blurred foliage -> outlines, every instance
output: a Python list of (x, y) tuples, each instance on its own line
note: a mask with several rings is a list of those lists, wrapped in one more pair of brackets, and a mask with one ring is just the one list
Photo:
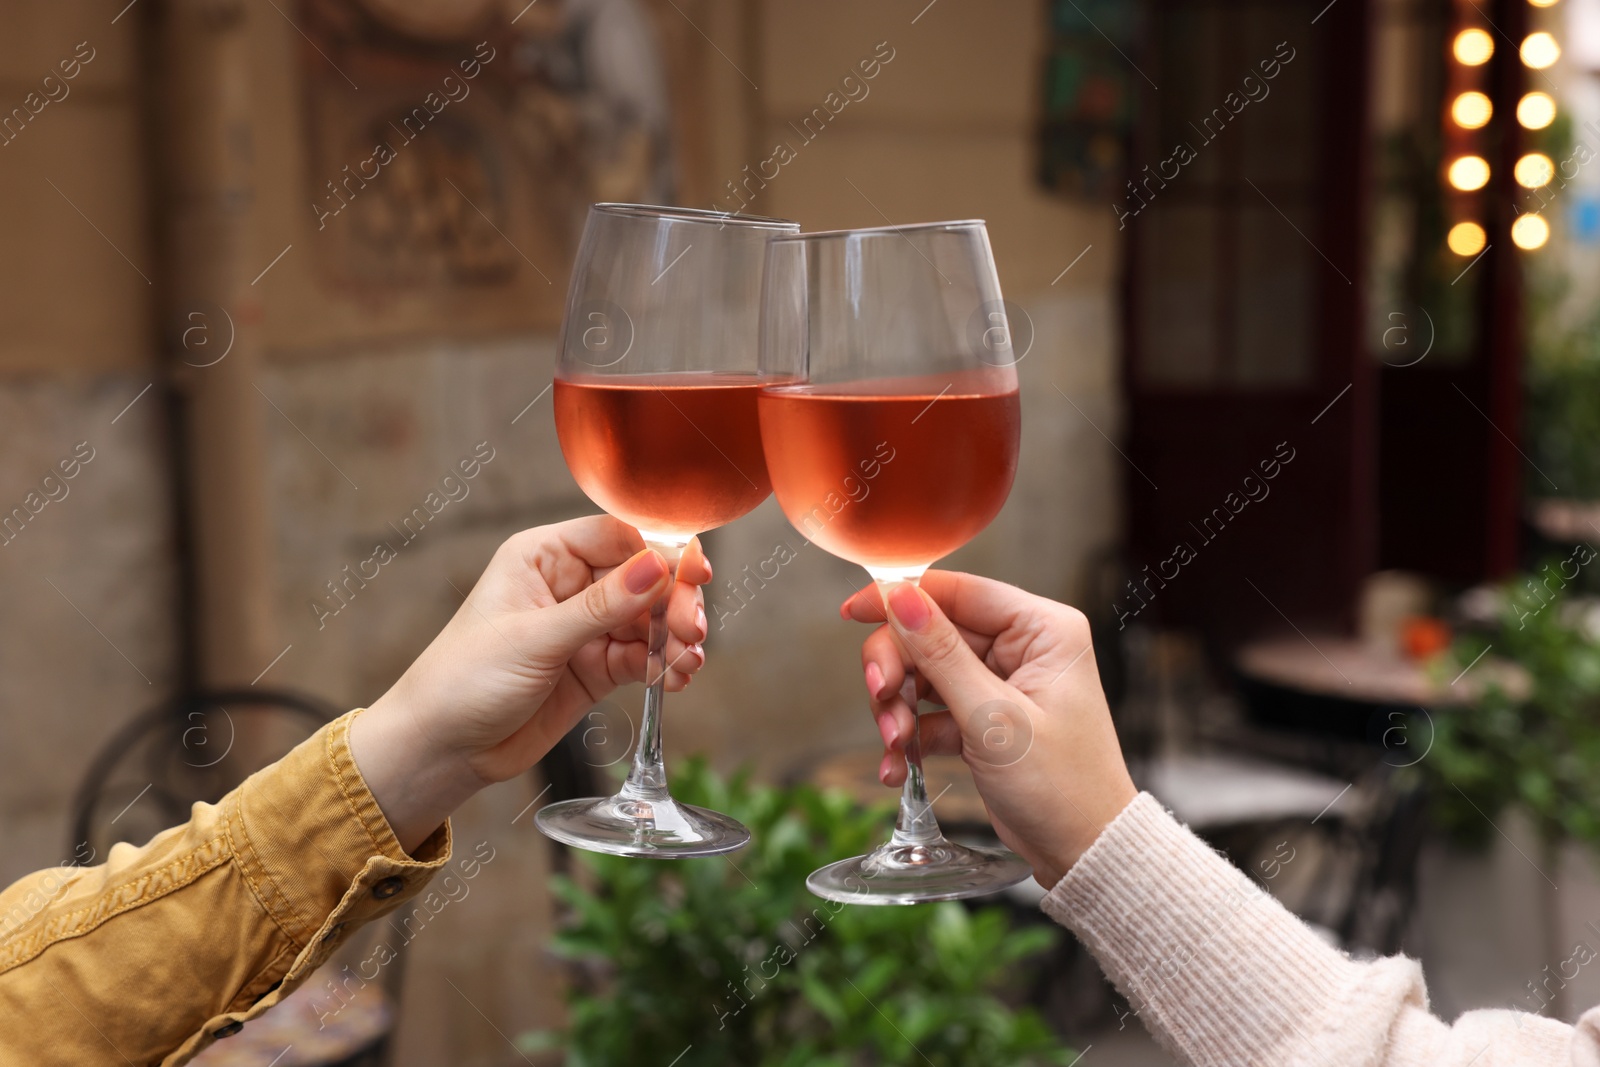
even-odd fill
[[(1556, 490), (1543, 478), (1531, 476), (1526, 479), (1527, 490), (1536, 495), (1549, 495), (1586, 500), (1600, 500), (1600, 309), (1595, 309), (1572, 328), (1533, 330), (1527, 367), (1527, 432), (1531, 460), (1560, 490)], [(1545, 297), (1534, 305), (1554, 303), (1554, 297)], [(1534, 319), (1554, 317), (1535, 314)]]
[(594, 972), (592, 986), (569, 991), (569, 1024), (565, 1032), (524, 1034), (517, 1043), (525, 1051), (564, 1047), (570, 1067), (666, 1064), (687, 1048), (675, 1067), (855, 1067), (862, 1064), (1006, 1067), (1071, 1063), (1071, 1056), (1033, 1009), (1012, 1009), (999, 997), (1017, 980), (1018, 963), (1051, 947), (1060, 932), (1045, 924), (1017, 927), (1003, 906), (970, 909), (956, 903), (903, 907), (848, 906), (815, 898), (803, 884), (813, 868), (880, 844), (892, 815), (892, 805), (863, 811), (846, 797), (802, 785), (786, 789), (754, 785), (743, 775), (724, 782), (698, 760), (674, 772), (673, 793), (681, 800), (729, 813), (751, 827), (751, 846), (728, 857), (662, 862), (575, 852), (584, 870), (577, 879), (556, 878), (554, 891), (571, 913), (554, 940), (554, 952)]
[[(1531, 460), (1548, 479), (1531, 474), (1524, 481), (1530, 495), (1600, 501), (1600, 311), (1590, 301), (1575, 299), (1567, 272), (1544, 258), (1528, 258), (1525, 278), (1527, 306), (1526, 433)], [(1569, 116), (1563, 113), (1547, 128), (1537, 132), (1531, 145), (1555, 160), (1561, 180), (1542, 192), (1524, 191), (1519, 208), (1549, 215), (1569, 209), (1560, 199), (1570, 195), (1571, 176), (1593, 165), (1600, 156), (1578, 151)]]
[(1450, 284), (1459, 279), (1464, 261), (1448, 249), (1445, 237), (1452, 222), (1439, 179), (1445, 147), (1437, 123), (1426, 123), (1385, 133), (1378, 139), (1372, 209), (1378, 224), (1390, 237), (1374, 246), (1372, 261), (1374, 292), (1370, 305), (1369, 345), (1375, 357), (1384, 362), (1404, 362), (1386, 339), (1409, 307), (1427, 309), (1430, 340), (1428, 355), (1433, 364), (1456, 365), (1470, 358), (1477, 342), (1482, 298), (1473, 274), (1461, 284)]
[(1569, 838), (1600, 847), (1600, 643), (1590, 634), (1579, 603), (1563, 588), (1561, 562), (1551, 561), (1535, 575), (1525, 575), (1504, 586), (1500, 617), (1492, 633), (1461, 638), (1455, 649), (1455, 660), (1465, 666), (1488, 648), (1521, 666), (1531, 678), (1531, 690), (1523, 700), (1514, 699), (1500, 687), (1490, 686), (1473, 706), (1437, 709), (1432, 713), (1433, 745), (1417, 768), (1429, 781), (1434, 816), (1456, 840), (1480, 844), (1495, 832), (1489, 821), (1514, 804), (1532, 816), (1546, 844)]

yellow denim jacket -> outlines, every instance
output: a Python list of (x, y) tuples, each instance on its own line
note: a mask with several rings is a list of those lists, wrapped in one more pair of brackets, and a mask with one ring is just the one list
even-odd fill
[(116, 844), (102, 866), (41, 870), (0, 892), (0, 1065), (180, 1065), (219, 1038), (230, 1036), (301, 984), (358, 926), (395, 910), (418, 893), (451, 855), (449, 825), (442, 826), (410, 857), (403, 850), (353, 761), (348, 742), (349, 725), (359, 709), (324, 727), (276, 763), (253, 775), (215, 805), (195, 804), (188, 824), (164, 831), (142, 847)]

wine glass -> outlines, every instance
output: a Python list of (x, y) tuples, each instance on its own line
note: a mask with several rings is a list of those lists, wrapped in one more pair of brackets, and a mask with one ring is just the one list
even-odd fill
[[(759, 419), (769, 475), (782, 510), (802, 535), (834, 555), (865, 566), (885, 600), (895, 583), (916, 583), (931, 563), (969, 541), (999, 513), (1015, 476), (1020, 429), (1018, 382), (1005, 310), (985, 227), (981, 220), (777, 236), (769, 246), (763, 298), (762, 371), (790, 383), (769, 385), (759, 396)], [(943, 837), (930, 807), (916, 730), (906, 749), (908, 774), (892, 839), (871, 853), (825, 866), (807, 878), (810, 891), (827, 899), (864, 904), (902, 904), (988, 895), (1029, 876), (1028, 865), (1004, 848), (962, 846)], [(908, 672), (902, 695), (914, 713), (919, 702), (915, 669)]]
[[(590, 210), (572, 274), (554, 384), (555, 420), (562, 453), (578, 485), (603, 510), (638, 529), (646, 544), (662, 553), (675, 570), (690, 539), (755, 509), (769, 494), (757, 416), (759, 306), (766, 243), (773, 235), (798, 232), (798, 224), (782, 220), (691, 209), (602, 203)], [(669, 793), (661, 743), (669, 589), (650, 611), (645, 704), (631, 771), (616, 796), (553, 802), (535, 814), (540, 830), (560, 842), (597, 852), (663, 858), (715, 855), (744, 847), (749, 829), (726, 815), (676, 802)]]

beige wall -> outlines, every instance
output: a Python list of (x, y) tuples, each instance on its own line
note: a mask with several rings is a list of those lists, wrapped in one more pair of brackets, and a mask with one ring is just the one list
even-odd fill
[(6, 13), (6, 32), (0, 35), (0, 115), (8, 115), (42, 84), (85, 41), (94, 57), (67, 86), (66, 98), (46, 104), (14, 140), (0, 148), (0, 226), (6, 252), (0, 266), (0, 373), (119, 370), (150, 365), (154, 355), (150, 342), (151, 284), (155, 274), (142, 171), (134, 19), (126, 16), (113, 26), (106, 5), (85, 0), (13, 5)]
[(154, 390), (123, 412), (155, 378), (151, 323), (154, 268), (140, 155), (134, 22), (87, 0), (12, 6), (0, 39), (0, 117), (45, 97), (42, 83), (85, 42), (92, 59), (0, 151), (0, 481), (0, 508), (8, 513), (83, 441), (95, 456), (14, 540), (0, 547), (0, 842), (0, 883), (70, 857), (66, 806), (91, 753), (115, 727), (171, 690), (176, 649), (172, 627), (174, 566), (159, 394)]

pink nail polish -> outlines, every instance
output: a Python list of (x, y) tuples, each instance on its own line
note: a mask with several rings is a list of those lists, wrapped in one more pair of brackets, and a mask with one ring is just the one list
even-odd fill
[(877, 716), (877, 722), (883, 742), (886, 748), (892, 748), (896, 734), (896, 729), (893, 714), (885, 713)]
[(916, 588), (908, 584), (901, 584), (893, 589), (889, 596), (889, 606), (895, 617), (906, 630), (915, 631), (922, 629), (929, 621), (931, 614), (925, 602)]
[(869, 662), (864, 669), (864, 678), (869, 694), (877, 699), (884, 686), (884, 680), (881, 670), (876, 663)]
[(708, 635), (708, 623), (706, 614), (703, 605), (696, 604), (696, 623), (697, 631), (702, 639)]
[(657, 553), (650, 551), (639, 558), (628, 570), (625, 576), (625, 585), (630, 592), (636, 594), (642, 593), (653, 587), (668, 571), (664, 559)]

